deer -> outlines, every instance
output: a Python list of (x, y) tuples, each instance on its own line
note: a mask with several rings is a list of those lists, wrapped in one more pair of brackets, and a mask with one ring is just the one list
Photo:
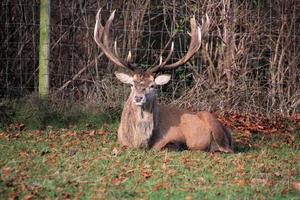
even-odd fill
[[(206, 111), (194, 112), (179, 109), (174, 106), (158, 104), (156, 92), (157, 87), (167, 84), (171, 80), (171, 75), (162, 72), (175, 69), (189, 61), (200, 48), (202, 39), (202, 32), (200, 27), (194, 16), (190, 18), (191, 31), (189, 34), (191, 38), (189, 46), (186, 54), (176, 62), (169, 64), (168, 63), (174, 50), (174, 42), (171, 43), (170, 50), (164, 61), (160, 53), (159, 62), (143, 70), (139, 69), (132, 59), (131, 51), (128, 52), (128, 56), (122, 60), (115, 40), (113, 48), (110, 48), (110, 38), (109, 31), (115, 15), (115, 9), (110, 15), (104, 26), (101, 22), (101, 7), (96, 14), (96, 20), (94, 30), (94, 39), (97, 45), (109, 60), (117, 66), (125, 70), (129, 70), (129, 73), (119, 72), (115, 72), (115, 76), (123, 83), (131, 86), (131, 91), (129, 96), (124, 105), (118, 130), (117, 140), (120, 145), (130, 148), (154, 149), (159, 150), (170, 148), (196, 150), (211, 152), (218, 152), (233, 153), (233, 143), (231, 135), (227, 128), (221, 124), (217, 118), (211, 113)], [(201, 25), (208, 27), (209, 18), (207, 17), (206, 24)]]

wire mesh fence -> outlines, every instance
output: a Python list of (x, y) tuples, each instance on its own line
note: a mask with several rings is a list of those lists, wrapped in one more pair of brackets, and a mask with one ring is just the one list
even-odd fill
[[(171, 72), (173, 81), (167, 86), (161, 89), (161, 101), (175, 104), (197, 110), (207, 109), (212, 110), (257, 111), (266, 113), (279, 112), (287, 113), (299, 111), (300, 103), (300, 66), (300, 4), (297, 0), (258, 1), (218, 0), (195, 1), (191, 0), (169, 1), (132, 0), (128, 1), (117, 0), (105, 1), (73, 1), (51, 0), (50, 49), (49, 69), (51, 94), (54, 98), (102, 104), (104, 106), (115, 106), (123, 102), (130, 90), (116, 81), (113, 75), (114, 71), (119, 70), (101, 54), (93, 39), (93, 31), (97, 9), (102, 8), (101, 16), (104, 22), (113, 10), (117, 10), (110, 34), (112, 39), (111, 44), (116, 40), (123, 58), (131, 49), (133, 58), (140, 68), (146, 68), (157, 61), (162, 50), (171, 38), (176, 45), (170, 63), (175, 61), (186, 54), (190, 39), (189, 33), (190, 29), (189, 19), (193, 14), (201, 25), (208, 15), (211, 22), (207, 33), (203, 33), (202, 46), (192, 60), (176, 70)], [(1, 40), (0, 59), (0, 97), (21, 97), (38, 91), (39, 48), (39, 1), (31, 0), (7, 0), (0, 3), (0, 36)], [(162, 56), (168, 54), (168, 46)]]

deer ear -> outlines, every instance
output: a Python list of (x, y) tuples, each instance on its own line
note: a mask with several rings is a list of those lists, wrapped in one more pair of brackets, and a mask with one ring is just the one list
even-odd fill
[(161, 75), (160, 75), (155, 78), (155, 83), (158, 85), (163, 85), (169, 82), (171, 77), (171, 75), (165, 74)]
[(133, 77), (127, 74), (118, 72), (115, 72), (115, 76), (122, 82), (126, 84), (134, 85), (133, 84)]

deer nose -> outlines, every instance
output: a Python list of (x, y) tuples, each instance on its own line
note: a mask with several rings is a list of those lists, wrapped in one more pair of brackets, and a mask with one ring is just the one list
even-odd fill
[(143, 97), (139, 96), (135, 96), (135, 100), (137, 103), (142, 101)]

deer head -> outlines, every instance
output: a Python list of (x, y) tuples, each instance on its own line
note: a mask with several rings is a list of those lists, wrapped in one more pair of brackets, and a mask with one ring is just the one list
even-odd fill
[[(197, 52), (201, 45), (201, 30), (196, 21), (194, 16), (190, 19), (191, 29), (191, 33), (189, 33), (191, 39), (187, 53), (180, 59), (174, 63), (168, 64), (174, 49), (174, 44), (172, 41), (171, 45), (170, 50), (166, 58), (163, 60), (162, 56), (159, 57), (159, 61), (157, 65), (153, 65), (149, 68), (143, 71), (137, 69), (132, 60), (131, 51), (128, 52), (128, 56), (125, 60), (121, 59), (117, 46), (117, 41), (114, 42), (114, 51), (110, 50), (109, 40), (109, 30), (115, 15), (115, 11), (113, 11), (104, 26), (101, 23), (100, 13), (102, 12), (100, 8), (96, 16), (96, 22), (94, 30), (94, 39), (96, 43), (106, 56), (110, 60), (116, 65), (125, 69), (128, 69), (132, 74), (132, 75), (116, 72), (115, 74), (118, 79), (122, 82), (131, 85), (132, 91), (131, 93), (133, 98), (134, 103), (139, 106), (142, 106), (148, 102), (150, 102), (155, 99), (155, 89), (157, 85), (163, 85), (169, 82), (171, 76), (166, 74), (158, 75), (159, 72), (175, 69), (185, 63)], [(206, 28), (209, 21), (208, 16), (206, 22)]]
[(139, 106), (143, 106), (148, 103), (153, 103), (154, 99), (155, 101), (156, 87), (158, 85), (163, 85), (169, 82), (171, 76), (167, 74), (159, 75), (155, 77), (152, 74), (148, 73), (139, 73), (135, 74), (132, 76), (124, 73), (120, 73), (116, 72), (115, 74), (118, 79), (123, 83), (131, 85), (132, 92), (132, 99), (135, 104)]

